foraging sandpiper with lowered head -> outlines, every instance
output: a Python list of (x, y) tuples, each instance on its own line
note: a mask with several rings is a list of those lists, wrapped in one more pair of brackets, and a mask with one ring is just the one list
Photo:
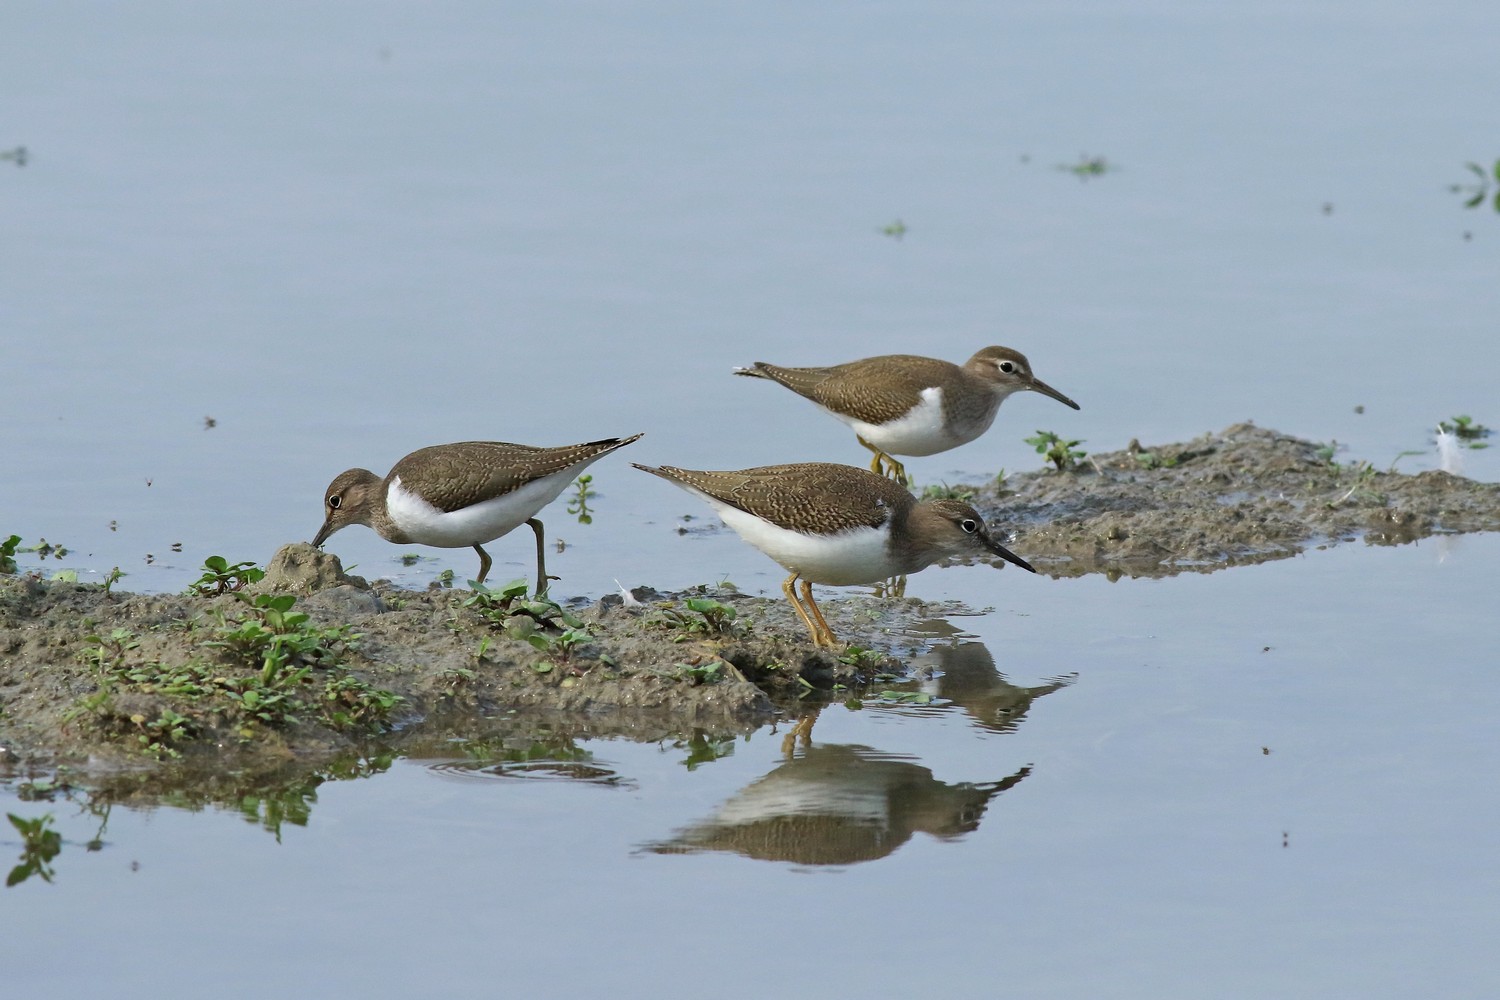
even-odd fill
[(537, 594), (545, 593), (549, 579), (545, 571), (543, 523), (533, 516), (554, 500), (589, 464), (640, 438), (640, 434), (559, 447), (537, 447), (502, 442), (472, 441), (425, 447), (403, 457), (384, 478), (360, 467), (338, 474), (324, 493), (325, 520), (312, 542), (319, 547), (334, 533), (350, 524), (366, 524), (389, 542), (449, 548), (472, 547), (481, 556), (477, 584), (485, 581), (492, 559), (482, 546), (525, 523), (536, 533)]
[[(949, 499), (919, 501), (891, 479), (854, 467), (824, 463), (805, 463), (726, 471), (696, 471), (667, 466), (632, 465), (662, 478), (707, 502), (741, 538), (780, 564), (789, 574), (781, 589), (802, 620), (815, 645), (833, 647), (839, 643), (813, 599), (811, 583), (840, 586), (870, 583), (921, 570), (944, 557), (994, 555), (1034, 573), (1033, 567), (992, 538), (982, 517), (969, 504)], [(801, 579), (801, 601), (794, 585)]]

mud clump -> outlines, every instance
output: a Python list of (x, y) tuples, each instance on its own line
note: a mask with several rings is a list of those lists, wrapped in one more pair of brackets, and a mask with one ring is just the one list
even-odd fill
[(1400, 544), (1431, 535), (1500, 530), (1500, 485), (1477, 482), (1435, 471), (1412, 475), (1374, 469), (1369, 463), (1336, 464), (1328, 447), (1244, 422), (1185, 443), (1143, 448), (1137, 444), (1120, 451), (1091, 456), (1071, 471), (1022, 474), (977, 491), (975, 505), (1014, 532), (1018, 549), (1041, 571), (1057, 577), (1101, 572), (1113, 576), (1163, 576), (1186, 572), (1211, 572), (1231, 566), (1293, 556), (1311, 546), (1363, 539), (1369, 544)]

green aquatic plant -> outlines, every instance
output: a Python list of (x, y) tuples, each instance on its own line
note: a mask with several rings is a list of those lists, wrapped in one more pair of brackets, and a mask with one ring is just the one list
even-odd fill
[(1083, 440), (1064, 440), (1054, 432), (1038, 430), (1036, 436), (1024, 439), (1024, 443), (1032, 445), (1038, 454), (1042, 455), (1046, 461), (1051, 461), (1059, 472), (1075, 468), (1079, 460), (1085, 457), (1087, 453), (1076, 448)]
[(325, 723), (337, 730), (359, 730), (384, 727), (393, 711), (403, 699), (392, 692), (378, 688), (349, 673), (327, 678), (323, 686), (320, 707), (320, 716)]
[(22, 537), (18, 535), (13, 534), (0, 541), (0, 573), (13, 574), (17, 571), (17, 564), (14, 557)]
[(690, 772), (705, 764), (732, 756), (737, 742), (733, 736), (725, 737), (711, 736), (700, 730), (696, 730), (686, 740), (678, 739), (672, 742), (673, 749), (682, 749), (687, 751), (685, 758), (681, 762)]
[(1492, 180), (1498, 185), (1492, 202), (1495, 211), (1500, 212), (1500, 158), (1488, 169), (1476, 162), (1468, 162), (1464, 165), (1475, 178), (1474, 182), (1450, 184), (1450, 191), (1467, 196), (1463, 206), (1467, 209), (1480, 208), (1489, 198)]
[(1179, 463), (1176, 456), (1162, 456), (1155, 452), (1143, 450), (1133, 452), (1137, 461), (1144, 469), (1151, 470), (1175, 467)]
[(675, 630), (674, 641), (681, 642), (698, 635), (722, 637), (734, 634), (737, 628), (738, 610), (731, 605), (706, 596), (689, 598), (684, 601), (684, 611), (670, 606), (660, 607), (647, 621), (651, 624)]
[(178, 743), (185, 741), (195, 734), (195, 728), (189, 719), (171, 709), (163, 708), (156, 719), (148, 721), (144, 715), (132, 716), (132, 720), (142, 731), (136, 736), (142, 752), (158, 760), (181, 758), (181, 752), (177, 747)]
[(187, 587), (186, 593), (201, 596), (215, 596), (240, 590), (247, 585), (258, 582), (266, 575), (252, 560), (231, 564), (222, 556), (214, 555), (205, 559), (203, 575)]
[(23, 849), (20, 858), (20, 863), (9, 872), (6, 882), (7, 887), (13, 887), (35, 876), (50, 884), (55, 873), (51, 863), (61, 850), (62, 842), (61, 834), (50, 828), (54, 818), (51, 813), (30, 819), (8, 812), (6, 817), (22, 838)]
[(898, 241), (904, 238), (908, 228), (899, 217), (892, 222), (881, 228), (880, 232), (884, 235)]
[(85, 648), (80, 657), (84, 662), (92, 665), (101, 670), (115, 669), (124, 663), (127, 653), (139, 646), (138, 636), (126, 628), (115, 628), (108, 637), (92, 633), (84, 638)]
[(215, 636), (203, 645), (224, 650), (231, 655), (261, 665), (263, 680), (268, 683), (284, 670), (301, 667), (309, 668), (341, 665), (343, 653), (352, 646), (359, 637), (350, 626), (319, 627), (312, 624), (307, 613), (292, 610), (297, 600), (293, 595), (260, 594), (251, 599), (237, 594), (247, 607), (244, 617), (231, 621), (221, 611), (218, 615), (219, 627)]
[(945, 482), (938, 484), (930, 484), (924, 487), (920, 498), (930, 500), (950, 499), (967, 503), (973, 499), (977, 492), (976, 488), (964, 486), (951, 486)]
[(591, 474), (585, 473), (577, 478), (574, 484), (575, 492), (566, 507), (567, 512), (575, 516), (580, 524), (588, 525), (592, 523), (592, 514), (588, 501), (595, 496), (595, 492), (590, 488), (593, 478)]
[(49, 556), (60, 560), (66, 556), (70, 551), (65, 545), (49, 543), (45, 538), (41, 538), (36, 545), (23, 548), (18, 551), (35, 553), (39, 559), (46, 560)]
[(851, 644), (839, 655), (839, 662), (858, 668), (875, 665), (885, 661), (887, 655), (876, 650)]
[(1445, 433), (1453, 435), (1463, 446), (1472, 449), (1481, 449), (1489, 446), (1482, 440), (1491, 435), (1491, 429), (1466, 415), (1460, 415), (1439, 423), (1440, 429)]
[(887, 689), (877, 693), (873, 696), (880, 701), (892, 704), (925, 705), (933, 703), (934, 697), (930, 694), (918, 691), (903, 691)]
[(686, 663), (680, 662), (674, 665), (673, 674), (677, 679), (688, 681), (695, 685), (709, 684), (716, 683), (724, 678), (724, 661), (716, 659), (700, 663)]
[(1101, 176), (1108, 172), (1117, 169), (1102, 156), (1090, 156), (1086, 154), (1081, 154), (1078, 162), (1071, 164), (1057, 164), (1056, 169), (1073, 174), (1081, 180), (1087, 180), (1091, 178)]
[[(555, 655), (561, 663), (570, 660), (576, 650), (592, 638), (584, 621), (548, 597), (529, 597), (527, 580), (519, 579), (493, 588), (471, 581), (472, 593), (460, 606), (470, 609), (491, 626), (511, 638), (526, 642), (538, 651)], [(475, 659), (482, 658), (487, 645), (482, 645)]]

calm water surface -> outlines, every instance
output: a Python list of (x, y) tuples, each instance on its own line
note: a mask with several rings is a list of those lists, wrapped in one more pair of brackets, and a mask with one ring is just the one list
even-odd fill
[[(1081, 411), (1035, 396), (1013, 399), (981, 442), (910, 465), (924, 483), (1037, 466), (1022, 437), (1048, 427), (1098, 450), (1179, 440), (1244, 419), (1348, 447), (1341, 458), (1432, 468), (1431, 425), (1461, 412), (1495, 425), (1500, 215), (1448, 189), (1499, 156), (1500, 7), (1323, 2), (1222, 12), (1184, 3), (762, 5), (737, 11), (682, 4), (454, 4), (12, 5), (0, 35), (0, 150), (28, 147), (26, 167), (0, 161), (1, 532), (64, 543), (82, 580), (121, 566), (135, 590), (180, 589), (208, 554), (258, 560), (316, 530), (327, 480), (351, 464), (383, 470), (413, 447), (480, 436), (548, 445), (646, 431), (630, 452), (596, 466), (596, 523), (546, 517), (568, 550), (548, 560), (566, 592), (596, 596), (620, 583), (675, 587), (729, 577), (748, 591), (774, 588), (779, 572), (727, 532), (676, 535), (690, 502), (624, 460), (723, 468), (801, 459), (864, 461), (846, 429), (771, 386), (727, 375), (753, 359), (814, 364), (901, 350), (960, 360), (989, 342), (1017, 346)], [(780, 733), (759, 732), (690, 770), (688, 747), (584, 740), (588, 761), (519, 776), (412, 759), (370, 779), (323, 784), (307, 820), (275, 837), (231, 812), (113, 811), (101, 851), (84, 851), (97, 820), (4, 794), (8, 812), (54, 811), (68, 840), (51, 886), (34, 879), (0, 895), (8, 983), (20, 994), (264, 993), (265, 973), (323, 996), (420, 994), (901, 996), (932, 989), (1034, 996), (1494, 996), (1497, 918), (1491, 614), (1497, 542), (1475, 537), (1390, 550), (1350, 547), (1254, 568), (1158, 582), (1023, 579), (981, 568), (927, 572), (913, 591), (996, 610), (954, 622), (987, 648), (935, 653), (934, 706), (831, 707), (788, 761)], [(398, 548), (353, 528), (329, 546), (361, 571), (421, 586), (440, 569), (473, 570), (462, 551), (402, 570)], [(743, 828), (788, 810), (827, 835), (817, 859), (761, 860)], [(496, 574), (525, 571), (530, 541), (496, 543)], [(1494, 451), (1469, 454), (1470, 475), (1500, 478)], [(1110, 168), (1085, 181), (1062, 169), (1087, 154)], [(826, 866), (830, 840), (870, 857)]]

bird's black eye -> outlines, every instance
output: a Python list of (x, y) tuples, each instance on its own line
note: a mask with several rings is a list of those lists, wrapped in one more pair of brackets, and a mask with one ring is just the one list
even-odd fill
[(327, 503), (330, 509), (338, 509), (341, 505), (341, 495), (333, 495), (328, 498)]
[(1016, 367), (1012, 361), (1001, 361), (998, 365), (999, 370), (1004, 373), (1009, 374), (1016, 372)]
[(971, 534), (977, 531), (979, 527), (979, 523), (974, 518), (967, 518), (960, 522), (960, 526), (963, 531)]

